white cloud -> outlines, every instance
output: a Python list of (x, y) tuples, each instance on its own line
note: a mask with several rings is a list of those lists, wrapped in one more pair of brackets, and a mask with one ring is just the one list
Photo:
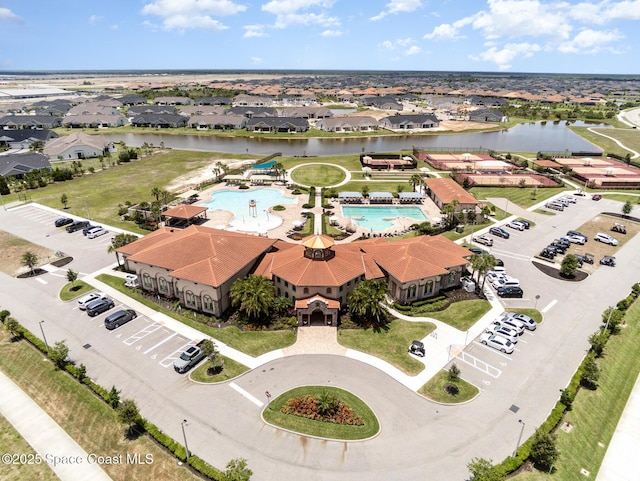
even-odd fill
[(265, 27), (264, 25), (247, 25), (242, 27), (245, 29), (245, 33), (243, 34), (243, 38), (251, 38), (266, 37), (269, 35), (264, 31)]
[(603, 1), (596, 3), (584, 2), (569, 6), (568, 11), (568, 15), (572, 18), (588, 24), (603, 24), (617, 20), (636, 20), (640, 19), (640, 0), (636, 0), (630, 1), (626, 0), (617, 2), (607, 1)]
[(496, 64), (500, 70), (507, 70), (511, 67), (511, 63), (516, 57), (529, 58), (536, 52), (540, 51), (541, 47), (537, 44), (523, 43), (509, 43), (504, 45), (501, 49), (495, 46), (491, 47), (477, 56), (469, 56), (472, 60), (489, 62)]
[(586, 29), (578, 33), (572, 40), (559, 44), (558, 51), (565, 53), (590, 54), (597, 53), (605, 49), (611, 51), (607, 45), (624, 37), (618, 31), (595, 31), (590, 29)]
[(392, 50), (395, 49), (393, 42), (387, 40), (382, 42), (382, 47), (388, 50)]
[[(305, 26), (314, 25), (319, 25), (326, 28), (340, 26), (340, 21), (337, 17), (328, 15), (326, 11), (333, 6), (335, 0), (272, 0), (260, 7), (264, 11), (276, 15), (275, 28), (283, 29), (293, 25), (301, 25)], [(310, 9), (320, 10), (320, 13), (310, 12), (306, 11)]]
[(259, 57), (251, 57), (250, 60), (251, 63), (255, 65), (257, 65), (263, 63), (263, 59)]
[(91, 15), (89, 18), (89, 22), (91, 25), (95, 25), (97, 22), (101, 21), (104, 17), (96, 15)]
[(370, 20), (375, 21), (381, 20), (388, 15), (392, 14), (407, 13), (413, 12), (422, 6), (422, 0), (391, 0), (385, 5), (386, 9), (381, 12), (373, 17), (370, 18)]
[(465, 37), (460, 34), (460, 30), (465, 26), (473, 22), (472, 16), (456, 21), (452, 24), (442, 24), (434, 28), (430, 34), (425, 34), (423, 38), (430, 40), (451, 40), (463, 38)]
[(7, 21), (17, 23), (22, 23), (23, 19), (20, 17), (14, 14), (10, 9), (6, 8), (0, 7), (0, 22), (3, 21)]
[(324, 37), (338, 37), (342, 35), (343, 33), (342, 31), (338, 30), (326, 30), (321, 33), (321, 35)]
[(143, 6), (142, 13), (145, 15), (155, 15), (162, 18), (163, 29), (170, 30), (176, 29), (181, 30), (199, 28), (217, 31), (229, 28), (213, 17), (232, 15), (245, 11), (247, 7), (243, 5), (237, 4), (230, 0), (155, 0)]
[(407, 39), (400, 39), (396, 40), (396, 43), (400, 46), (405, 47), (411, 45), (416, 42), (414, 40), (410, 38), (405, 38)]
[(407, 56), (410, 56), (418, 54), (422, 52), (422, 50), (420, 47), (413, 45), (415, 46), (412, 46), (403, 53)]

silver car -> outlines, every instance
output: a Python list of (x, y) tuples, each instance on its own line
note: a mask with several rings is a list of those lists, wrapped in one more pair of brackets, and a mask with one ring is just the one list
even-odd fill
[(485, 332), (491, 334), (500, 336), (505, 338), (509, 340), (515, 344), (518, 342), (518, 332), (514, 329), (507, 326), (500, 326), (493, 324), (487, 328)]
[(499, 335), (493, 335), (486, 333), (480, 336), (480, 342), (483, 344), (505, 353), (509, 354), (513, 353), (515, 348), (513, 343), (509, 340)]
[(518, 335), (523, 335), (525, 327), (521, 321), (512, 318), (508, 316), (504, 316), (497, 319), (492, 323), (498, 326), (503, 326), (511, 328), (517, 331)]
[(510, 312), (506, 312), (506, 316), (510, 318), (518, 321), (523, 324), (526, 329), (532, 331), (536, 330), (537, 326), (537, 322), (530, 317), (526, 315), (520, 313)]

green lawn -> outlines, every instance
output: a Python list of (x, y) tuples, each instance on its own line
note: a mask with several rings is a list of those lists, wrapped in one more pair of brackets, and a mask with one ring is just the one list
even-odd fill
[(410, 355), (407, 350), (412, 341), (422, 339), (431, 333), (435, 328), (434, 324), (427, 322), (412, 322), (395, 319), (388, 325), (388, 329), (375, 330), (371, 329), (339, 329), (338, 334), (338, 341), (342, 346), (364, 352), (384, 360), (409, 375), (416, 375), (424, 369), (424, 364)]
[(467, 300), (453, 303), (447, 308), (442, 311), (431, 312), (423, 315), (446, 323), (462, 331), (466, 331), (485, 314), (491, 309), (490, 303), (485, 300)]
[(66, 283), (60, 291), (59, 296), (62, 301), (69, 301), (77, 298), (95, 289), (93, 287), (82, 280), (76, 280), (73, 287), (72, 283)]
[(580, 481), (587, 479), (579, 471), (584, 468), (591, 473), (590, 479), (595, 479), (622, 412), (628, 399), (640, 370), (640, 351), (637, 347), (640, 343), (640, 302), (636, 302), (629, 310), (625, 318), (627, 325), (619, 335), (612, 336), (606, 346), (603, 358), (598, 360), (601, 372), (598, 388), (594, 391), (580, 389), (573, 404), (572, 410), (567, 413), (565, 419), (575, 427), (569, 434), (559, 430), (557, 434), (557, 444), (561, 455), (555, 466), (557, 471), (549, 478), (543, 473), (537, 472), (521, 474), (512, 479), (519, 481), (541, 481), (549, 479), (559, 481)]
[[(274, 399), (269, 403), (263, 412), (263, 418), (269, 423), (296, 432), (330, 439), (349, 440), (367, 439), (378, 433), (380, 429), (379, 423), (375, 415), (365, 402), (350, 392), (338, 388), (326, 386), (304, 386), (287, 391)], [(294, 399), (300, 396), (313, 395), (320, 395), (325, 392), (345, 403), (359, 416), (365, 421), (363, 426), (352, 426), (335, 424), (317, 421), (289, 414), (284, 414), (280, 410), (290, 399)]]
[[(614, 200), (620, 202), (625, 202), (629, 201), (633, 206), (637, 210), (636, 204), (640, 203), (640, 195), (630, 195), (623, 193), (618, 193), (614, 194), (601, 194), (608, 199)], [(629, 215), (639, 215), (633, 212)], [(633, 192), (638, 193), (638, 191), (628, 191)]]
[(292, 181), (299, 184), (310, 186), (323, 187), (337, 184), (343, 181), (346, 176), (343, 170), (333, 166), (321, 164), (319, 165), (308, 165), (297, 168), (291, 174)]
[(343, 185), (338, 188), (339, 191), (350, 191), (361, 192), (363, 187), (365, 185), (369, 188), (369, 192), (389, 192), (394, 193), (398, 191), (398, 186), (402, 185), (404, 189), (404, 192), (411, 192), (413, 187), (408, 181), (407, 179), (397, 179), (399, 180), (377, 181), (351, 181)]
[(206, 383), (214, 383), (223, 382), (232, 379), (249, 370), (248, 367), (230, 358), (219, 355), (224, 361), (224, 368), (219, 373), (211, 374), (208, 371), (211, 365), (210, 361), (206, 361), (202, 363), (194, 370), (190, 374), (190, 378), (194, 381)]
[[(621, 147), (612, 140), (597, 134), (588, 130), (588, 127), (582, 127), (570, 126), (570, 129), (589, 141), (600, 147), (607, 153), (619, 155), (623, 157), (632, 152)], [(627, 147), (636, 151), (640, 151), (640, 137), (636, 129), (626, 128), (603, 128), (593, 127), (594, 132), (600, 132), (607, 136), (612, 137), (618, 140)]]
[(524, 208), (529, 207), (568, 189), (564, 187), (560, 187), (538, 188), (534, 199), (533, 197), (533, 188), (487, 187), (474, 187), (468, 190), (478, 199), (483, 200), (489, 198), (507, 198), (511, 202)]
[(418, 391), (418, 393), (436, 402), (454, 404), (467, 402), (477, 396), (480, 392), (478, 388), (460, 378), (454, 383), (458, 386), (459, 390), (457, 395), (448, 394), (444, 389), (444, 385), (451, 382), (448, 378), (448, 371), (442, 369), (424, 385)]
[(278, 159), (288, 171), (292, 166), (317, 162), (329, 163), (341, 166), (350, 171), (359, 171), (362, 167), (359, 161), (359, 156), (355, 155), (341, 155), (337, 156), (315, 157), (310, 158), (290, 157), (282, 157)]
[(543, 316), (541, 312), (536, 309), (530, 308), (511, 308), (506, 311), (509, 312), (514, 312), (518, 313), (523, 314), (529, 317), (539, 324), (543, 322)]
[(234, 326), (221, 328), (213, 327), (193, 320), (192, 316), (181, 315), (177, 313), (163, 308), (139, 294), (135, 290), (125, 287), (122, 278), (105, 274), (101, 274), (96, 278), (130, 297), (191, 327), (240, 351), (255, 357), (270, 351), (283, 348), (291, 345), (295, 342), (296, 336), (290, 329), (275, 331), (242, 331)]

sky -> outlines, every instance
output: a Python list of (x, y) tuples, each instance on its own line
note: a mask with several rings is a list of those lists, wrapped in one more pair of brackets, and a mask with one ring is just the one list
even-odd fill
[(47, 70), (144, 70), (149, 69), (330, 70), (453, 71), (611, 74), (640, 74), (640, 0), (572, 0), (556, 1), (534, 0), (423, 0), (0, 0), (0, 71)]

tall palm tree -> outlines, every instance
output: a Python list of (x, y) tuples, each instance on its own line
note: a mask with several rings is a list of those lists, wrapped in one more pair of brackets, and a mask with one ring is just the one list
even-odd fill
[(364, 280), (354, 289), (348, 294), (347, 299), (348, 309), (355, 318), (366, 323), (371, 323), (377, 326), (384, 325), (388, 319), (388, 313), (383, 304), (386, 294), (386, 286), (383, 281), (369, 280)]
[(34, 273), (34, 269), (38, 262), (38, 257), (35, 253), (31, 251), (27, 251), (22, 255), (21, 259), (22, 265), (28, 267), (30, 270), (32, 276)]
[(419, 174), (415, 173), (417, 174), (413, 174), (409, 180), (412, 186), (415, 192), (416, 186), (420, 186), (420, 192), (422, 192), (423, 177)]
[(274, 165), (274, 169), (276, 173), (277, 179), (283, 181), (286, 174), (286, 171), (283, 164), (281, 163), (277, 163)]
[(151, 189), (151, 193), (157, 201), (159, 201), (161, 196), (162, 196), (162, 189), (156, 186)]
[(230, 298), (233, 306), (235, 306), (249, 318), (254, 321), (258, 321), (262, 318), (268, 317), (272, 314), (275, 299), (275, 295), (273, 283), (268, 278), (261, 276), (251, 275), (244, 279), (238, 279), (232, 286), (230, 292)]
[(121, 266), (120, 259), (118, 254), (117, 249), (126, 245), (138, 239), (138, 237), (132, 234), (122, 233), (116, 235), (112, 240), (112, 242), (107, 249), (108, 253), (115, 253), (117, 258), (118, 266)]

